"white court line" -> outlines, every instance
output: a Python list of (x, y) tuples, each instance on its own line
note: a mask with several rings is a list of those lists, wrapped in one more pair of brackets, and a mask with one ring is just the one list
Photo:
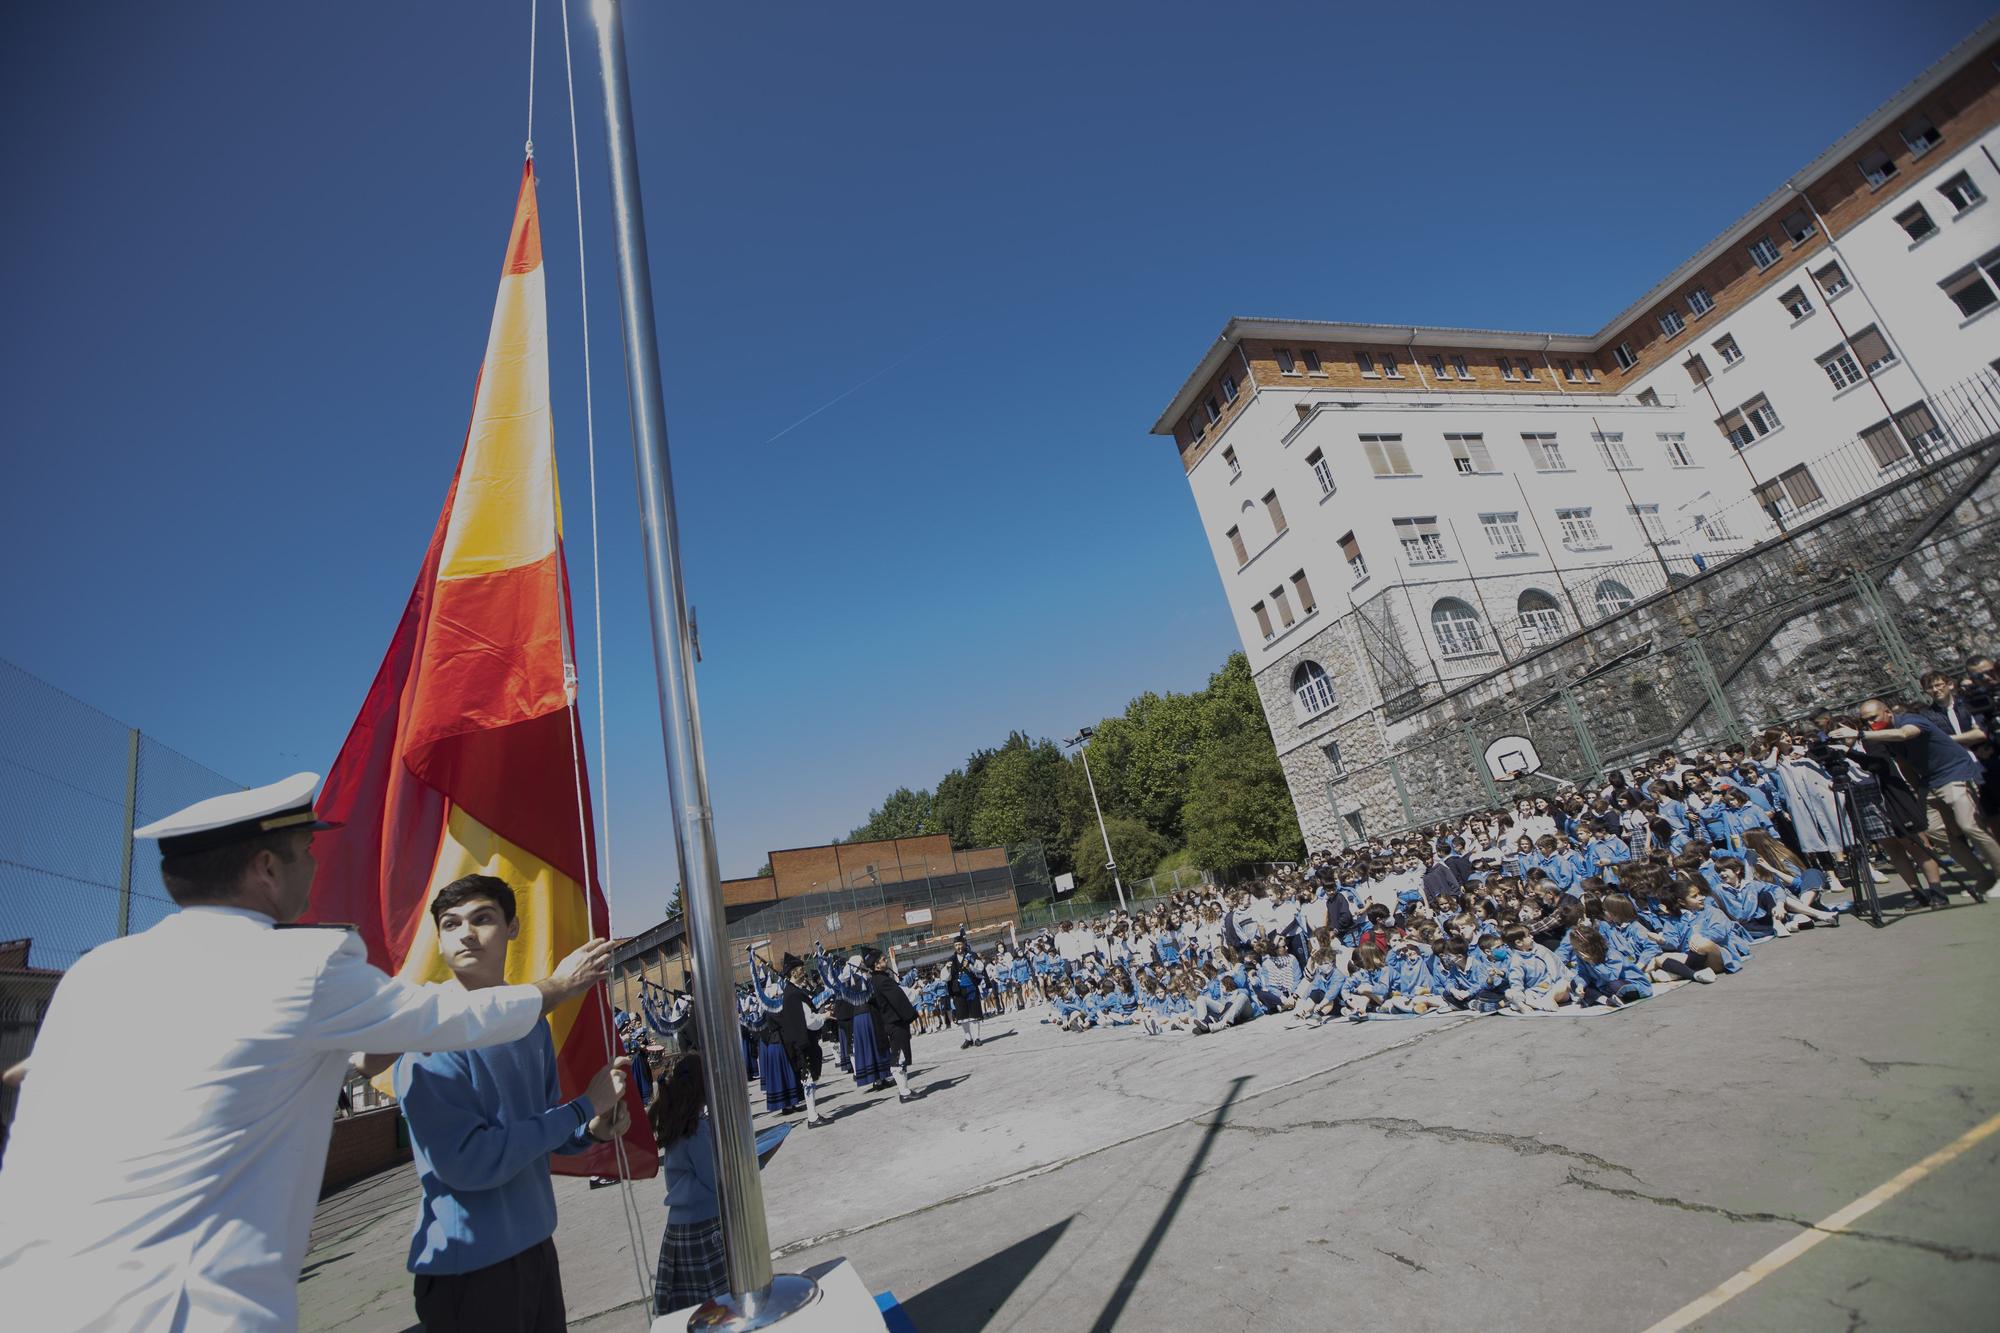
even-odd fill
[(1945, 1147), (1918, 1162), (1763, 1257), (1723, 1283), (1648, 1328), (1644, 1333), (1676, 1333), (1749, 1289), (1831, 1237), (1847, 1231), (1854, 1222), (2000, 1130), (2000, 1115), (1995, 1116)]

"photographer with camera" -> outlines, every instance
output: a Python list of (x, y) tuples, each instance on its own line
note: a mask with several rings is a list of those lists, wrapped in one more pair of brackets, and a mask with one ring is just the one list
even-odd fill
[(1979, 794), (1981, 807), (1989, 817), (1989, 828), (1993, 816), (2000, 815), (2000, 742), (1995, 739), (1996, 708), (2000, 708), (1995, 696), (2000, 693), (2000, 668), (1992, 657), (1981, 655), (1969, 660), (1964, 678), (1959, 682), (1957, 694), (1974, 716), (1982, 720), (1982, 728), (1988, 734), (1985, 743), (1974, 747), (1984, 766), (1985, 775)]
[(1982, 825), (1973, 791), (1985, 776), (1979, 761), (1928, 713), (1892, 713), (1880, 699), (1868, 699), (1857, 712), (1866, 730), (1864, 738), (1871, 746), (1879, 742), (1894, 746), (1897, 758), (1906, 765), (1914, 784), (1923, 791), (1928, 811), (1925, 838), (1935, 850), (1948, 847), (1956, 863), (1977, 882), (1967, 890), (1975, 902), (1984, 902), (1986, 894), (2000, 881), (2000, 846)]

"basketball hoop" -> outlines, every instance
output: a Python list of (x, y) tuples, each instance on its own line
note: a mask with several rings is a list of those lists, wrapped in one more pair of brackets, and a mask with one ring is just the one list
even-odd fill
[(1484, 761), (1493, 780), (1497, 782), (1509, 782), (1540, 772), (1541, 761), (1531, 738), (1517, 735), (1500, 737), (1488, 745), (1484, 752)]

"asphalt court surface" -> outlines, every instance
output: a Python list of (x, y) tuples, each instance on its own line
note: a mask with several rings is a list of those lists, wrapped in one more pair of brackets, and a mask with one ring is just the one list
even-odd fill
[[(1213, 1037), (1147, 1037), (1131, 1031), (1060, 1034), (1030, 1011), (989, 1021), (985, 1046), (961, 1052), (955, 1033), (917, 1038), (918, 1102), (904, 1106), (829, 1074), (826, 1129), (796, 1132), (765, 1174), (767, 1212), (781, 1270), (847, 1256), (873, 1289), (894, 1291), (920, 1330), (1312, 1328), (1375, 1318), (1400, 1329), (1646, 1329), (1999, 1113), (1999, 908), (1962, 905), (1871, 929), (1856, 922), (1761, 945), (1745, 972), (1597, 1018), (1457, 1018), (1299, 1028), (1271, 1017)], [(1693, 1329), (2000, 1328), (2000, 1134), (1993, 1135), (1695, 1322)], [(406, 1171), (377, 1178), (323, 1203), (301, 1296), (305, 1328), (405, 1328), (411, 1324), (406, 1252), (413, 1194)], [(574, 1329), (643, 1328), (618, 1191), (558, 1180), (559, 1246)], [(635, 1186), (650, 1248), (663, 1216), (658, 1181)]]

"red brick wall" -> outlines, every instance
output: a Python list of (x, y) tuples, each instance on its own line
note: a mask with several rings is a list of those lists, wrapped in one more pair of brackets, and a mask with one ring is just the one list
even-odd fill
[(410, 1159), (410, 1153), (400, 1132), (401, 1113), (393, 1106), (335, 1119), (321, 1190), (322, 1196)]

